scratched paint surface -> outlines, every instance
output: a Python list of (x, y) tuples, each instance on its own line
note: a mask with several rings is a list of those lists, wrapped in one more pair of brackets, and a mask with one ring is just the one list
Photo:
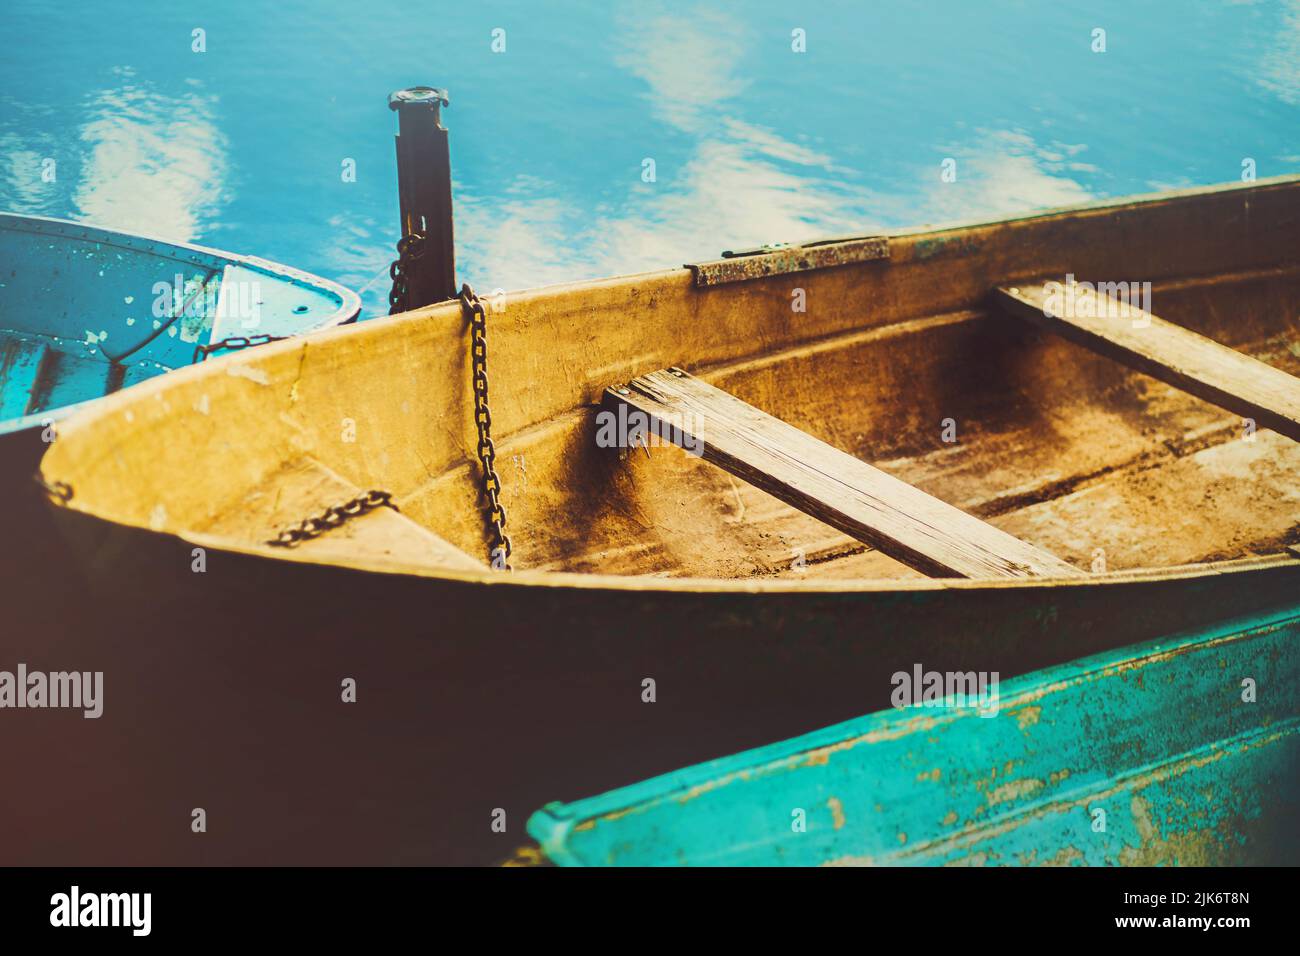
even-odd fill
[[(915, 708), (877, 713), (783, 742), (696, 766), (576, 803), (547, 805), (527, 825), (550, 859), (565, 865), (1021, 865), (1190, 865), (1297, 862), (1300, 779), (1300, 607), (1288, 611), (1096, 656), (1002, 683), (1000, 709), (992, 718), (958, 708)], [(1245, 678), (1255, 681), (1256, 702), (1243, 701)], [(792, 825), (799, 809), (807, 819), (803, 833)]]
[(0, 277), (0, 433), (28, 427), (75, 404), (88, 401), (195, 361), (195, 345), (234, 336), (262, 335), (285, 336), (341, 320), (339, 295), (301, 279), (273, 273), (212, 254), (148, 239), (0, 214), (0, 261), (6, 266)]

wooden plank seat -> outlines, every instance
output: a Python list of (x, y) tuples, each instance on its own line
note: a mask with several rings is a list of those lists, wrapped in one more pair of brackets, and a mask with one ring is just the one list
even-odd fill
[[(607, 391), (607, 399), (643, 413), (647, 420), (639, 424), (628, 414), (626, 420), (643, 438), (647, 432), (678, 445), (776, 497), (908, 565), (932, 576), (983, 577), (1077, 576), (1085, 573), (1057, 557), (1014, 537), (674, 367), (654, 372)], [(638, 444), (637, 435), (630, 435), (627, 444)]]
[(1300, 440), (1300, 378), (1154, 315), (1144, 309), (1093, 289), (1091, 285), (1042, 280), (996, 290), (996, 300), (1008, 313), (1244, 417), (1295, 440)]

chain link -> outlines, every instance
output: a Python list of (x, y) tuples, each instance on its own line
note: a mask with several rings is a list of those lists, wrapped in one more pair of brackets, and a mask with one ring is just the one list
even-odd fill
[(282, 340), (287, 337), (268, 334), (259, 334), (250, 336), (233, 336), (214, 343), (196, 346), (191, 364), (203, 362), (209, 354), (223, 349), (238, 350)]
[(393, 503), (389, 492), (373, 490), (339, 505), (328, 508), (321, 515), (304, 520), (296, 526), (280, 532), (277, 536), (265, 543), (273, 546), (291, 548), (307, 540), (313, 539), (342, 525), (347, 521), (380, 507), (387, 507), (397, 511), (397, 506)]
[(68, 483), (60, 481), (47, 482), (41, 474), (33, 475), (34, 480), (51, 500), (65, 504), (73, 498), (73, 489)]
[(489, 552), (490, 562), (494, 568), (512, 570), (508, 561), (512, 552), (511, 541), (505, 530), (507, 520), (505, 508), (500, 499), (501, 484), (494, 465), (496, 452), (491, 435), (491, 417), (487, 371), (486, 312), (483, 304), (469, 284), (464, 284), (459, 296), (464, 314), (470, 323), (471, 331), (472, 381), (475, 398), (475, 419), (478, 437), (477, 454), (482, 467), (483, 491), (487, 504), (485, 516), (495, 533), (495, 543)]
[(396, 245), (398, 257), (390, 266), (390, 275), (392, 279), (392, 287), (389, 295), (390, 315), (408, 311), (408, 300), (407, 271), (412, 261), (418, 259), (423, 255), (425, 237), (417, 232), (403, 236)]

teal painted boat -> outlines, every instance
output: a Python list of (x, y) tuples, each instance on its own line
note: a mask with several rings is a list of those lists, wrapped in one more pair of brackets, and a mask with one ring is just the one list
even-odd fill
[(59, 420), (84, 403), (245, 342), (267, 341), (334, 326), (356, 318), (361, 303), (354, 293), (324, 279), (253, 257), (235, 255), (184, 243), (168, 242), (60, 220), (0, 213), (0, 435)]
[(1033, 865), (1222, 865), (1294, 863), (1300, 843), (1300, 608), (1081, 660), (1007, 681), (979, 707), (948, 696), (943, 706), (914, 706), (875, 714), (575, 802), (550, 804), (532, 816), (527, 827), (549, 859), (563, 865)]

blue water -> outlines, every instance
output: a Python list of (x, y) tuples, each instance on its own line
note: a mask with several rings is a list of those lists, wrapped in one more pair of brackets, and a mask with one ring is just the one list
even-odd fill
[[(363, 291), (369, 312), (386, 312), (386, 269), (398, 229), (389, 90), (421, 83), (449, 87), (460, 275), (482, 289), (508, 288), (673, 266), (729, 248), (1005, 214), (1111, 196), (1241, 179), (1250, 166), (1261, 177), (1300, 171), (1300, 3), (998, 0), (714, 3), (410, 3), (229, 0), (191, 4), (107, 0), (70, 7), (45, 0), (9, 0), (3, 13), (5, 57), (0, 63), (0, 207), (193, 241), (296, 265)], [(205, 30), (206, 52), (192, 51), (195, 28)], [(344, 160), (355, 160), (356, 182), (343, 181)], [(791, 49), (796, 28), (806, 35), (806, 53)], [(944, 159), (955, 160), (956, 181), (944, 182)], [(504, 30), (505, 52), (491, 50), (496, 28)], [(645, 159), (654, 159), (655, 182), (642, 179)], [(1095, 29), (1105, 30), (1105, 52), (1095, 52)]]

